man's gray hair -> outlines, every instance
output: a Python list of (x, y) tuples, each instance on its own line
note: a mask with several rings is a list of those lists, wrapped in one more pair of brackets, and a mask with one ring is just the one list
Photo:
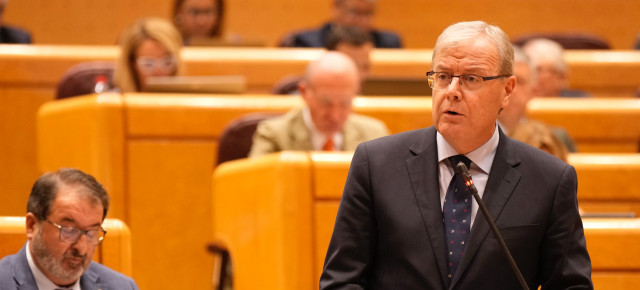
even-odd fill
[(487, 37), (494, 43), (498, 50), (500, 62), (500, 75), (513, 75), (514, 52), (509, 38), (503, 30), (496, 26), (488, 24), (482, 21), (472, 21), (470, 22), (459, 22), (448, 27), (441, 33), (436, 42), (432, 57), (432, 64), (435, 59), (437, 54), (441, 49), (455, 47), (461, 44), (462, 41), (468, 40), (479, 37)]
[(514, 45), (513, 47), (514, 51), (514, 63), (525, 63), (529, 67), (531, 78), (531, 82), (535, 84), (537, 81), (537, 70), (535, 66), (531, 60), (523, 50), (519, 47)]
[[(547, 62), (553, 63), (554, 68), (557, 72), (562, 73), (567, 73), (568, 69), (567, 63), (564, 58), (564, 49), (561, 44), (557, 42), (550, 39), (542, 38), (537, 38), (527, 41), (523, 46), (523, 50), (529, 55), (530, 59), (534, 62), (539, 59), (545, 60)], [(534, 65), (539, 65), (538, 63), (534, 63)]]

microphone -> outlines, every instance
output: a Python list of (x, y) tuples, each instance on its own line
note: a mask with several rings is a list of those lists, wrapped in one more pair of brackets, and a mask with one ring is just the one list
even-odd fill
[(457, 164), (457, 171), (463, 178), (467, 187), (469, 188), (474, 198), (477, 202), (481, 211), (498, 241), (502, 250), (510, 264), (513, 271), (517, 277), (521, 285), (524, 290), (530, 290), (524, 278), (510, 252), (505, 243), (503, 238), (500, 233), (495, 223), (491, 218), (485, 204), (479, 196), (476, 188), (474, 184), (472, 179), (471, 174), (466, 166), (462, 161)]

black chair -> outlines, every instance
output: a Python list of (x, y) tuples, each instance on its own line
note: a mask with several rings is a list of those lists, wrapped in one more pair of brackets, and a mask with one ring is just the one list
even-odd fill
[(259, 122), (266, 119), (279, 115), (279, 113), (252, 113), (240, 117), (230, 122), (226, 127), (220, 137), (218, 151), (216, 166), (224, 162), (247, 157), (251, 149), (253, 141), (253, 136)]
[(565, 49), (610, 49), (611, 47), (605, 39), (597, 35), (583, 32), (568, 32), (564, 33), (530, 33), (521, 35), (512, 39), (512, 43), (519, 46), (523, 45), (528, 41), (537, 38), (546, 38), (557, 42)]
[(90, 94), (95, 92), (96, 79), (100, 77), (106, 78), (107, 82), (107, 88), (113, 88), (113, 74), (115, 66), (114, 62), (100, 61), (78, 63), (67, 70), (59, 82), (57, 88), (55, 99), (62, 99), (82, 95)]
[(290, 95), (298, 93), (298, 84), (304, 77), (300, 75), (289, 75), (291, 76), (286, 76), (281, 79), (272, 87), (271, 92), (272, 94), (281, 95)]

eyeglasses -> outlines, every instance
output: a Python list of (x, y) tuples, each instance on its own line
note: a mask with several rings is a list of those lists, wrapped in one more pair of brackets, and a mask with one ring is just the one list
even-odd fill
[(438, 72), (430, 71), (426, 73), (428, 79), (428, 83), (431, 88), (444, 89), (450, 85), (454, 77), (459, 77), (459, 85), (464, 89), (468, 91), (472, 91), (477, 90), (481, 88), (484, 81), (486, 81), (505, 77), (509, 77), (509, 75), (505, 75), (491, 76), (485, 77), (472, 74), (457, 75), (453, 75), (445, 72)]
[(103, 228), (87, 230), (81, 230), (73, 227), (63, 226), (57, 224), (47, 219), (46, 221), (56, 227), (60, 229), (59, 239), (64, 242), (72, 244), (78, 241), (83, 234), (87, 236), (87, 242), (92, 245), (96, 246), (100, 244), (103, 240), (107, 232)]
[(360, 10), (348, 8), (346, 10), (348, 16), (354, 18), (372, 18), (374, 14), (374, 11), (370, 10)]
[(214, 8), (204, 9), (193, 8), (191, 8), (186, 10), (186, 14), (191, 17), (193, 17), (195, 18), (201, 15), (203, 16), (212, 17), (216, 16), (217, 12), (218, 11)]
[(137, 66), (142, 70), (150, 72), (156, 69), (169, 70), (173, 69), (177, 66), (177, 61), (175, 57), (171, 55), (160, 58), (144, 57), (137, 57), (136, 62)]

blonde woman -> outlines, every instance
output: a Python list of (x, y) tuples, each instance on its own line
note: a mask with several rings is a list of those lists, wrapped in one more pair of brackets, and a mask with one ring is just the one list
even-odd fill
[(509, 136), (515, 139), (519, 140), (532, 146), (540, 149), (550, 154), (555, 156), (564, 161), (567, 162), (568, 149), (561, 140), (554, 135), (551, 127), (541, 122), (533, 120), (528, 120), (517, 127)]
[(154, 76), (173, 76), (182, 74), (182, 65), (180, 53), (182, 46), (182, 38), (171, 22), (158, 18), (144, 18), (136, 22), (122, 33), (119, 40), (119, 44), (121, 48), (120, 56), (117, 61), (114, 76), (114, 85), (122, 92), (136, 92), (145, 91), (145, 86), (147, 78)]

